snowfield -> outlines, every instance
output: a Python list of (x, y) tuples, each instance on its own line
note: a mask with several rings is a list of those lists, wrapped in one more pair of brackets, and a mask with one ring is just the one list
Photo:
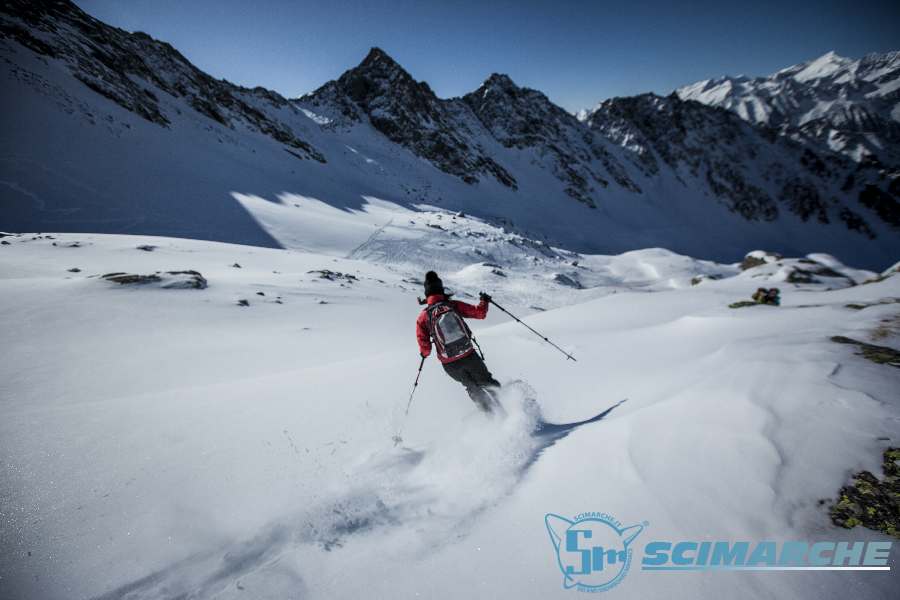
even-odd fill
[[(652, 249), (612, 256), (580, 255), (520, 237), (486, 221), (427, 207), (414, 211), (374, 201), (359, 211), (342, 211), (297, 198), (309, 220), (286, 226), (290, 202), (267, 204), (276, 213), (267, 228), (288, 250), (161, 237), (88, 234), (6, 234), (0, 247), (0, 325), (5, 352), (0, 363), (0, 544), (0, 598), (566, 598), (578, 592), (565, 591), (543, 515), (608, 512), (627, 524), (649, 522), (637, 544), (654, 539), (802, 540), (889, 540), (868, 529), (843, 530), (832, 525), (826, 509), (852, 473), (865, 468), (880, 475), (880, 452), (900, 438), (899, 370), (867, 360), (828, 338), (837, 335), (900, 348), (900, 277), (855, 270), (824, 254), (789, 260), (757, 253), (760, 265), (746, 270)], [(496, 309), (473, 326), (492, 372), (503, 382), (507, 421), (487, 421), (432, 357), (427, 362), (407, 421), (401, 420), (418, 362), (413, 328), (424, 269), (434, 266), (463, 301), (483, 290), (578, 358), (571, 362)], [(613, 595), (640, 598), (889, 598), (899, 586), (896, 572), (652, 573), (634, 567)], [(580, 427), (554, 444), (529, 435), (537, 418), (531, 398), (549, 422), (579, 421), (611, 408), (604, 420)], [(782, 289), (782, 306), (727, 307), (772, 284)], [(202, 289), (165, 289), (168, 271), (196, 270), (209, 285)], [(122, 285), (101, 276), (112, 273), (160, 276), (161, 280)], [(404, 444), (390, 441), (402, 423)]]

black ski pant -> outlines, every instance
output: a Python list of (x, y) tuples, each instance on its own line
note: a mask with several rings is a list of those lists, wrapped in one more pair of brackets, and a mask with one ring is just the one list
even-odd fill
[(443, 364), (444, 369), (450, 377), (464, 385), (468, 394), (480, 409), (486, 412), (491, 412), (496, 399), (493, 394), (500, 388), (499, 382), (495, 380), (482, 359), (477, 353), (473, 352), (470, 355), (452, 362)]

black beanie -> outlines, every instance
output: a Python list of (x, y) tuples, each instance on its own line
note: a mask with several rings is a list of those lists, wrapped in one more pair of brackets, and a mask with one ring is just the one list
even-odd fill
[(425, 274), (424, 291), (426, 297), (432, 295), (439, 294), (444, 295), (444, 290), (442, 281), (434, 271), (430, 271)]

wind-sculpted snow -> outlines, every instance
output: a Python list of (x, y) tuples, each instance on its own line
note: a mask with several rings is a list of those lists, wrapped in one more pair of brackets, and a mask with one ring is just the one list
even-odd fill
[[(362, 538), (383, 538), (417, 532), (413, 551), (427, 553), (467, 534), (487, 512), (493, 510), (511, 493), (540, 454), (570, 432), (571, 428), (549, 425), (541, 432), (540, 410), (527, 383), (516, 382), (506, 387), (499, 396), (507, 414), (503, 419), (474, 414), (447, 429), (443, 437), (420, 448), (405, 447), (392, 448), (388, 440), (383, 440), (383, 447), (366, 452), (346, 472), (340, 486), (324, 491), (319, 502), (267, 525), (250, 539), (230, 542), (205, 553), (189, 556), (170, 566), (120, 586), (96, 597), (96, 600), (159, 600), (176, 597), (205, 598), (246, 590), (251, 594), (260, 594), (258, 586), (265, 582), (265, 598), (277, 590), (293, 598), (306, 596), (303, 560), (290, 560), (301, 546), (336, 553)], [(611, 411), (612, 407), (594, 419), (594, 424)]]

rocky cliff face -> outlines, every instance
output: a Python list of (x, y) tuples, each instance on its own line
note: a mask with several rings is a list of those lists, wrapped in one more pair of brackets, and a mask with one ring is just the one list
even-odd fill
[(565, 193), (591, 207), (596, 207), (595, 199), (601, 195), (597, 192), (608, 187), (612, 178), (617, 185), (632, 191), (639, 191), (639, 187), (629, 177), (625, 169), (607, 148), (608, 142), (596, 136), (572, 115), (554, 104), (540, 91), (518, 87), (507, 75), (493, 74), (475, 91), (463, 97), (464, 101), (488, 130), (504, 147), (533, 150), (539, 159), (547, 159), (547, 166), (565, 185)]
[(488, 155), (478, 142), (465, 106), (457, 100), (443, 100), (438, 98), (426, 83), (417, 81), (388, 55), (378, 48), (373, 48), (360, 64), (314, 92), (299, 99), (300, 104), (308, 105), (317, 110), (325, 108), (339, 113), (344, 124), (368, 119), (372, 126), (392, 141), (405, 147), (447, 173), (457, 176), (467, 183), (476, 183), (480, 177), (490, 177), (515, 190), (516, 182), (513, 176)]
[[(773, 221), (784, 211), (794, 213), (804, 221), (814, 220), (824, 224), (838, 219), (865, 236), (875, 236), (866, 219), (885, 218), (888, 214), (860, 214), (854, 197), (888, 185), (884, 172), (869, 165), (860, 165), (840, 155), (824, 151), (818, 146), (789, 139), (771, 128), (752, 126), (732, 112), (681, 99), (674, 94), (666, 98), (649, 94), (628, 98), (607, 100), (586, 116), (585, 123), (600, 135), (616, 142), (628, 151), (633, 163), (649, 177), (662, 176), (667, 170), (684, 185), (696, 188), (705, 187), (731, 209), (749, 220)], [(883, 197), (883, 203), (897, 205), (896, 201)], [(887, 221), (896, 224), (896, 217), (890, 216)]]
[(190, 108), (227, 127), (245, 126), (291, 148), (301, 157), (324, 161), (324, 157), (308, 143), (300, 138), (286, 125), (273, 118), (255, 105), (287, 106), (289, 102), (278, 94), (262, 88), (246, 89), (222, 80), (216, 80), (197, 68), (169, 44), (154, 39), (143, 33), (130, 33), (107, 25), (91, 17), (70, 2), (46, 0), (12, 0), (0, 6), (0, 35), (7, 41), (15, 42), (46, 58), (62, 62), (75, 78), (92, 90), (149, 121), (164, 127), (170, 126), (172, 112), (179, 110), (177, 103), (166, 103), (167, 99), (184, 101)]

